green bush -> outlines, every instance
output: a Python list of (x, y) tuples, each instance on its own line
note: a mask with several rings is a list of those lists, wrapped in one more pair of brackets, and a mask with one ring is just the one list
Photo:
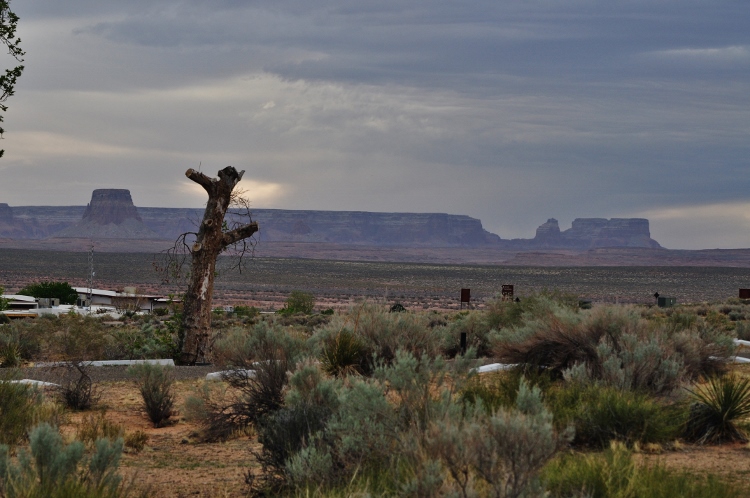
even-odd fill
[(315, 303), (315, 296), (311, 293), (305, 292), (298, 290), (294, 290), (290, 294), (285, 303), (285, 307), (278, 311), (283, 314), (294, 314), (296, 313), (311, 314), (313, 311)]
[(666, 405), (652, 398), (648, 394), (599, 386), (584, 386), (573, 384), (550, 389), (547, 397), (550, 407), (555, 416), (556, 427), (562, 428), (572, 424), (575, 428), (574, 444), (605, 448), (613, 441), (621, 441), (630, 444), (663, 443), (672, 441), (681, 434), (687, 416), (685, 408), (682, 404)]
[(36, 298), (56, 298), (60, 300), (60, 304), (72, 305), (77, 303), (78, 298), (78, 294), (68, 282), (57, 282), (45, 281), (28, 285), (17, 292), (17, 294), (22, 295), (32, 296)]
[(257, 308), (249, 306), (238, 305), (234, 307), (234, 312), (235, 316), (242, 318), (253, 318), (259, 315), (260, 312)]
[(155, 427), (161, 427), (167, 424), (170, 418), (174, 413), (174, 397), (173, 387), (174, 381), (171, 367), (143, 363), (134, 365), (128, 368), (128, 374), (133, 377), (142, 397), (147, 415)]
[(107, 497), (112, 498), (125, 496), (129, 493), (122, 487), (122, 479), (117, 473), (123, 447), (122, 438), (113, 442), (106, 439), (96, 440), (94, 453), (88, 459), (84, 454), (84, 445), (78, 440), (66, 446), (59, 432), (47, 424), (41, 424), (31, 431), (29, 436), (30, 444), (30, 451), (23, 450), (19, 453), (18, 464), (12, 464), (7, 446), (0, 446), (0, 495), (10, 498), (37, 497), (62, 498), (74, 497), (91, 498)]
[(712, 476), (704, 477), (687, 472), (670, 471), (660, 464), (637, 463), (630, 452), (621, 444), (614, 444), (602, 454), (564, 454), (552, 461), (543, 471), (543, 481), (550, 495), (555, 498), (569, 498), (585, 496), (592, 498), (626, 497), (655, 498), (687, 497), (696, 498), (731, 498), (744, 496), (739, 489)]
[(737, 441), (748, 442), (747, 433), (737, 425), (750, 415), (750, 379), (732, 375), (710, 378), (707, 383), (690, 392), (695, 402), (691, 407), (689, 420), (686, 427), (685, 434), (688, 439), (701, 443), (712, 443), (730, 441)]

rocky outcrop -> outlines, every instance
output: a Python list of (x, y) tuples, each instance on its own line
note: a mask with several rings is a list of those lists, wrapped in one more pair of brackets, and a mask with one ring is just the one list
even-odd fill
[(55, 237), (70, 238), (117, 238), (140, 239), (152, 239), (161, 238), (158, 234), (146, 227), (133, 203), (129, 190), (123, 189), (98, 189), (93, 191), (91, 201), (87, 206), (80, 221), (54, 234)]
[(503, 243), (506, 247), (522, 250), (534, 250), (552, 248), (584, 250), (607, 247), (656, 248), (662, 247), (650, 237), (649, 220), (640, 218), (579, 218), (574, 220), (570, 229), (560, 231), (557, 220), (552, 218), (538, 228), (534, 239), (514, 239)]
[(543, 247), (553, 247), (559, 245), (561, 241), (561, 234), (557, 220), (553, 218), (550, 218), (543, 224), (538, 227), (536, 233), (534, 240), (540, 248)]

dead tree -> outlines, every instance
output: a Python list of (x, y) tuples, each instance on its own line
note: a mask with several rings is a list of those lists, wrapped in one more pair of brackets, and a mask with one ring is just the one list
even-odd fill
[(232, 200), (236, 197), (235, 189), (245, 171), (238, 172), (232, 165), (218, 171), (218, 179), (212, 178), (192, 169), (186, 170), (186, 176), (203, 187), (208, 194), (208, 202), (194, 242), (190, 248), (191, 264), (187, 290), (184, 296), (182, 323), (183, 340), (180, 358), (181, 363), (190, 365), (205, 362), (208, 351), (211, 322), (212, 300), (217, 259), (222, 252), (252, 236), (258, 229), (257, 221), (229, 228), (224, 220)]

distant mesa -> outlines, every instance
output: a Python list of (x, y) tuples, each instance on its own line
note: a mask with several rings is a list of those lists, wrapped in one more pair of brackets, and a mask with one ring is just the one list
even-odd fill
[(13, 216), (13, 210), (7, 203), (0, 203), (0, 237), (5, 238), (25, 238), (25, 231), (16, 221)]
[(523, 250), (531, 250), (551, 248), (584, 250), (609, 247), (642, 248), (661, 248), (660, 244), (650, 237), (649, 220), (641, 218), (579, 218), (574, 220), (570, 229), (561, 231), (557, 219), (551, 218), (538, 227), (534, 239), (514, 239), (502, 242), (507, 248)]
[(158, 239), (159, 235), (145, 226), (142, 219), (133, 203), (129, 189), (98, 189), (93, 191), (91, 201), (87, 206), (80, 221), (54, 234), (53, 237), (68, 238), (95, 238)]
[[(485, 247), (518, 251), (530, 251), (550, 249), (568, 249), (580, 251), (612, 247), (637, 248), (661, 248), (650, 236), (649, 220), (639, 218), (577, 218), (569, 229), (561, 231), (557, 219), (551, 218), (538, 227), (533, 239), (504, 239), (484, 229), (480, 220), (469, 216), (439, 213), (386, 213), (382, 212), (257, 209), (251, 214), (261, 227), (258, 236), (261, 242), (322, 243), (376, 247)], [(0, 238), (26, 239), (74, 238), (111, 239), (159, 239), (173, 241), (182, 233), (195, 232), (203, 214), (202, 208), (167, 208), (135, 207), (129, 191), (125, 189), (99, 189), (93, 191), (90, 203), (86, 206), (24, 206), (12, 207), (0, 203)]]

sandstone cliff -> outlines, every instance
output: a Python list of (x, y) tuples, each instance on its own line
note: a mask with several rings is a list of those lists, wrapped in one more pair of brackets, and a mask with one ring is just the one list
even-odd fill
[[(266, 242), (325, 243), (368, 246), (459, 247), (494, 247), (511, 250), (567, 249), (578, 250), (606, 247), (660, 248), (659, 244), (651, 238), (647, 219), (628, 219), (580, 218), (573, 221), (571, 229), (561, 231), (557, 220), (551, 218), (539, 227), (533, 239), (504, 240), (484, 229), (480, 220), (467, 216), (436, 213), (382, 213), (351, 211), (315, 211), (268, 209), (253, 210), (253, 217), (260, 225), (259, 239)], [(173, 241), (180, 233), (196, 231), (204, 210), (197, 208), (136, 208), (127, 189), (100, 189), (93, 192), (89, 206), (30, 206), (12, 207), (0, 203), (0, 237), (10, 238), (43, 239), (51, 237), (117, 239), (161, 239)]]
[(505, 247), (523, 250), (532, 250), (552, 248), (583, 250), (608, 247), (657, 248), (662, 247), (650, 237), (649, 220), (640, 218), (579, 218), (574, 220), (570, 229), (561, 232), (557, 219), (552, 218), (537, 228), (535, 239), (515, 239), (502, 243)]
[(54, 237), (69, 238), (94, 238), (158, 239), (159, 235), (145, 226), (133, 202), (129, 191), (125, 189), (98, 189), (93, 191), (91, 201), (87, 206), (80, 221), (53, 234)]

